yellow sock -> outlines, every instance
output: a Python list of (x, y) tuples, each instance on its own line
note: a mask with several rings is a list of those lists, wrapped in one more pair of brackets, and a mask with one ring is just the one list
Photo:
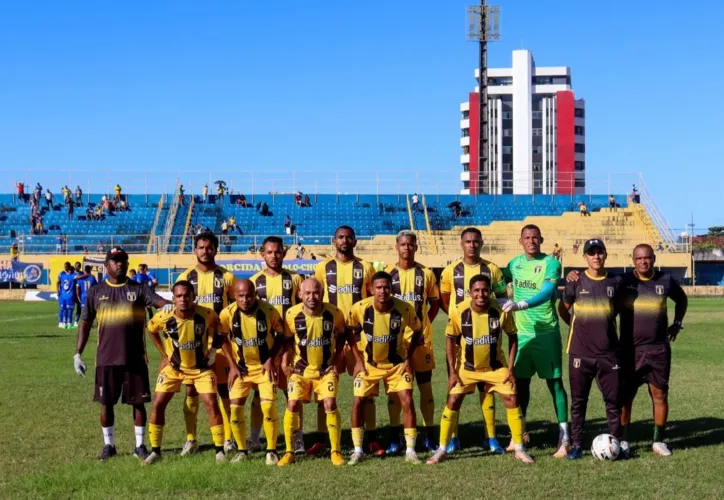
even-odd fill
[(260, 400), (257, 396), (252, 399), (251, 412), (251, 429), (261, 429), (263, 424), (263, 414), (261, 408)]
[(229, 417), (230, 413), (230, 398), (220, 398), (221, 403), (220, 408), (222, 416), (223, 424), (223, 434), (224, 440), (231, 440), (232, 434)]
[(300, 420), (299, 429), (303, 429), (304, 427), (304, 406), (302, 403), (299, 408), (299, 416)]
[(326, 425), (328, 430), (332, 453), (333, 452), (341, 450), (341, 416), (338, 408), (337, 410), (325, 413), (326, 421)]
[(210, 427), (213, 442), (215, 447), (220, 448), (218, 447), (223, 447), (224, 443), (224, 425), (215, 425)]
[(149, 437), (149, 441), (152, 448), (153, 449), (161, 447), (164, 425), (149, 424), (148, 427)]
[(327, 432), (328, 428), (328, 421), (327, 412), (325, 411), (323, 403), (318, 403), (317, 408), (317, 431), (320, 441), (322, 438), (323, 434)]
[(490, 393), (479, 393), (480, 397), (480, 401), (486, 432), (488, 438), (496, 438), (495, 412), (495, 401), (494, 394)]
[(352, 428), (351, 431), (353, 443), (355, 449), (361, 449), (363, 445), (364, 440), (364, 436), (365, 428)]
[(287, 409), (284, 416), (283, 423), (285, 438), (286, 452), (294, 453), (294, 434), (299, 427), (300, 419), (299, 413), (292, 412)]
[(183, 411), (187, 437), (187, 441), (195, 441), (197, 438), (197, 419), (199, 407), (199, 396), (186, 396), (184, 402)]
[(523, 426), (524, 428), (523, 418), (519, 407), (512, 409), (506, 409), (507, 420), (511, 433), (512, 440), (514, 444), (519, 445), (523, 445)]
[(459, 412), (452, 410), (445, 405), (442, 415), (440, 425), (440, 447), (446, 447), (453, 435), (453, 431), (457, 429), (459, 414)]
[(408, 450), (414, 450), (416, 442), (417, 436), (417, 428), (404, 428), (404, 435), (406, 446)]
[(434, 404), (434, 400), (432, 386), (431, 382), (421, 383), (418, 387), (420, 392), (420, 406), (423, 422), (423, 426), (428, 427), (434, 427), (434, 413), (435, 409)]
[(365, 400), (364, 405), (365, 429), (369, 431), (372, 430), (376, 430), (376, 407), (374, 399)]
[[(276, 449), (278, 432), (278, 416), (275, 403), (271, 401), (261, 401), (261, 407), (264, 418), (263, 426), (267, 441), (267, 451), (275, 451)], [(300, 416), (298, 415), (297, 419), (299, 422)], [(299, 423), (298, 422), (297, 427), (298, 429)]]
[(230, 424), (232, 432), (239, 450), (247, 450), (246, 439), (246, 427), (244, 406), (236, 405), (230, 405), (230, 411), (231, 415)]
[(391, 393), (388, 398), (388, 410), (390, 425), (392, 427), (401, 427), (401, 413), (402, 409), (399, 397), (397, 393)]

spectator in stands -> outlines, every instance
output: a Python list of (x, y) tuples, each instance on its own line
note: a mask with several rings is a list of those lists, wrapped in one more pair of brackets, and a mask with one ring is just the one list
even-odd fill
[(254, 244), (255, 243), (251, 243), (248, 249), (248, 252), (252, 253), (256, 253), (256, 248)]
[(62, 235), (58, 235), (56, 238), (56, 253), (61, 254), (59, 253), (63, 253), (63, 246), (64, 240)]
[(121, 199), (119, 209), (119, 211), (125, 212), (129, 210), (129, 208), (125, 199)]
[(584, 202), (580, 202), (579, 205), (580, 216), (585, 217), (583, 216), (587, 216), (590, 217), (591, 215), (589, 211), (588, 210), (587, 206)]
[(77, 185), (75, 192), (75, 197), (76, 205), (78, 206), (82, 206), (82, 200), (83, 192), (79, 185)]
[(631, 199), (633, 203), (639, 203), (640, 201), (639, 193), (634, 183), (632, 187)]
[(412, 197), (412, 209), (413, 213), (416, 213), (418, 211), (419, 203), (419, 197), (417, 193), (414, 193)]
[(614, 196), (615, 195), (609, 195), (609, 207), (613, 209), (617, 208), (619, 206)]
[(33, 195), (36, 201), (39, 202), (42, 194), (42, 187), (40, 183), (37, 183), (34, 191)]
[(180, 185), (179, 190), (179, 201), (182, 206), (187, 206), (185, 195), (185, 191), (183, 185)]
[(17, 262), (19, 259), (20, 251), (17, 243), (13, 243), (10, 251), (11, 261), (13, 261)]
[(89, 255), (89, 251), (87, 247), (85, 245), (83, 248), (83, 255), (85, 256)]
[[(103, 208), (101, 205), (97, 205), (95, 211), (95, 219), (93, 220), (102, 220), (103, 214)], [(106, 200), (105, 204), (108, 205), (108, 201)]]
[(225, 220), (224, 220), (221, 225), (221, 233), (222, 235), (226, 235), (228, 232), (228, 222)]
[(263, 202), (261, 206), (261, 208), (260, 212), (261, 216), (269, 216), (270, 214), (269, 207), (267, 203), (265, 202)]
[(61, 188), (61, 192), (63, 196), (63, 202), (64, 204), (68, 202), (71, 198), (71, 191), (67, 185), (65, 185)]
[(103, 243), (100, 239), (97, 248), (97, 253), (100, 254), (104, 254), (105, 252), (105, 248)]
[(662, 242), (659, 242), (656, 246), (656, 251), (659, 252), (663, 252), (664, 248), (664, 247)]
[(237, 200), (237, 205), (238, 205), (244, 208), (248, 208), (248, 202), (244, 194), (240, 192), (239, 197)]
[(121, 195), (122, 189), (120, 185), (121, 184), (116, 184), (115, 188), (114, 189), (114, 200), (119, 200), (121, 199)]
[(302, 194), (299, 190), (295, 195), (294, 198), (295, 200), (295, 204), (299, 207), (303, 206), (302, 205)]
[(94, 214), (93, 209), (89, 207), (89, 208), (86, 209), (86, 219), (87, 221), (91, 221), (94, 220)]
[(226, 250), (226, 254), (231, 252), (231, 244), (232, 246), (231, 240), (228, 235), (222, 235), (222, 242), (224, 245)]
[(578, 242), (575, 242), (572, 247), (572, 252), (573, 254), (577, 254), (580, 246)]
[(296, 248), (296, 259), (300, 260), (304, 258), (304, 253), (305, 255), (306, 250), (304, 247), (301, 242), (299, 242)]
[(218, 204), (223, 205), (224, 199), (224, 195), (225, 191), (223, 185), (224, 184), (219, 184), (217, 188), (217, 200)]
[(69, 221), (73, 220), (74, 216), (74, 211), (75, 203), (72, 198), (68, 198), (67, 205), (68, 209), (67, 216)]
[(25, 202), (25, 187), (24, 183), (20, 182), (16, 182), (17, 194), (19, 203), (20, 202)]
[(53, 209), (53, 195), (49, 188), (45, 193), (46, 207), (49, 212)]
[(202, 202), (203, 204), (207, 204), (208, 200), (208, 185), (209, 184), (205, 183), (202, 189)]
[(311, 203), (310, 199), (308, 195), (305, 195), (303, 205), (305, 207), (311, 207)]
[(557, 260), (560, 262), (561, 261), (562, 253), (562, 249), (557, 242), (556, 244), (555, 242), (554, 248), (551, 255)]
[(288, 234), (290, 233), (290, 229), (292, 225), (292, 221), (289, 215), (285, 215), (285, 217), (283, 223), (285, 230), (287, 233)]
[(39, 215), (36, 215), (37, 219), (36, 226), (36, 233), (37, 235), (41, 235), (45, 234), (44, 222), (42, 216), (38, 214)]
[(310, 258), (311, 260), (315, 260), (317, 259), (314, 253), (312, 253), (310, 254)]

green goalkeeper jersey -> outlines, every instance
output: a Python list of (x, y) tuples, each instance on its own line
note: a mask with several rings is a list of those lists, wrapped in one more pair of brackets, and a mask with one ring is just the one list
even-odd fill
[[(529, 259), (523, 253), (510, 261), (504, 270), (504, 274), (512, 280), (515, 301), (528, 301), (540, 292), (545, 282), (549, 281), (556, 284), (561, 275), (561, 265), (556, 259), (545, 254), (541, 254), (537, 257)], [(555, 308), (556, 294), (550, 300), (539, 306), (524, 310), (515, 312), (515, 320), (518, 330), (518, 336), (523, 337), (541, 336), (554, 333), (559, 335), (559, 327), (558, 316)]]

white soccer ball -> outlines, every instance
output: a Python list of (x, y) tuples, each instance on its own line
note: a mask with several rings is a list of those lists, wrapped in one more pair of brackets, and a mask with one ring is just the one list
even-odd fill
[(620, 452), (620, 444), (618, 439), (612, 435), (608, 434), (601, 434), (595, 438), (592, 444), (591, 453), (596, 459), (604, 461), (607, 460), (615, 460), (618, 456)]

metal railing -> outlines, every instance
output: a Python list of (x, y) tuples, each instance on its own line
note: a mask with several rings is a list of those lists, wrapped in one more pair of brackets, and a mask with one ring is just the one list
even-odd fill
[(677, 244), (670, 224), (660, 210), (650, 193), (643, 179), (643, 176), (639, 176), (639, 194), (641, 204), (645, 207), (646, 211), (650, 217), (662, 239), (662, 242), (655, 242), (660, 243), (666, 248), (676, 247)]
[(180, 178), (177, 178), (176, 188), (174, 189), (173, 197), (167, 218), (163, 235), (160, 248), (160, 253), (167, 253), (173, 232), (176, 216), (180, 202), (179, 195), (179, 189), (181, 185)]

